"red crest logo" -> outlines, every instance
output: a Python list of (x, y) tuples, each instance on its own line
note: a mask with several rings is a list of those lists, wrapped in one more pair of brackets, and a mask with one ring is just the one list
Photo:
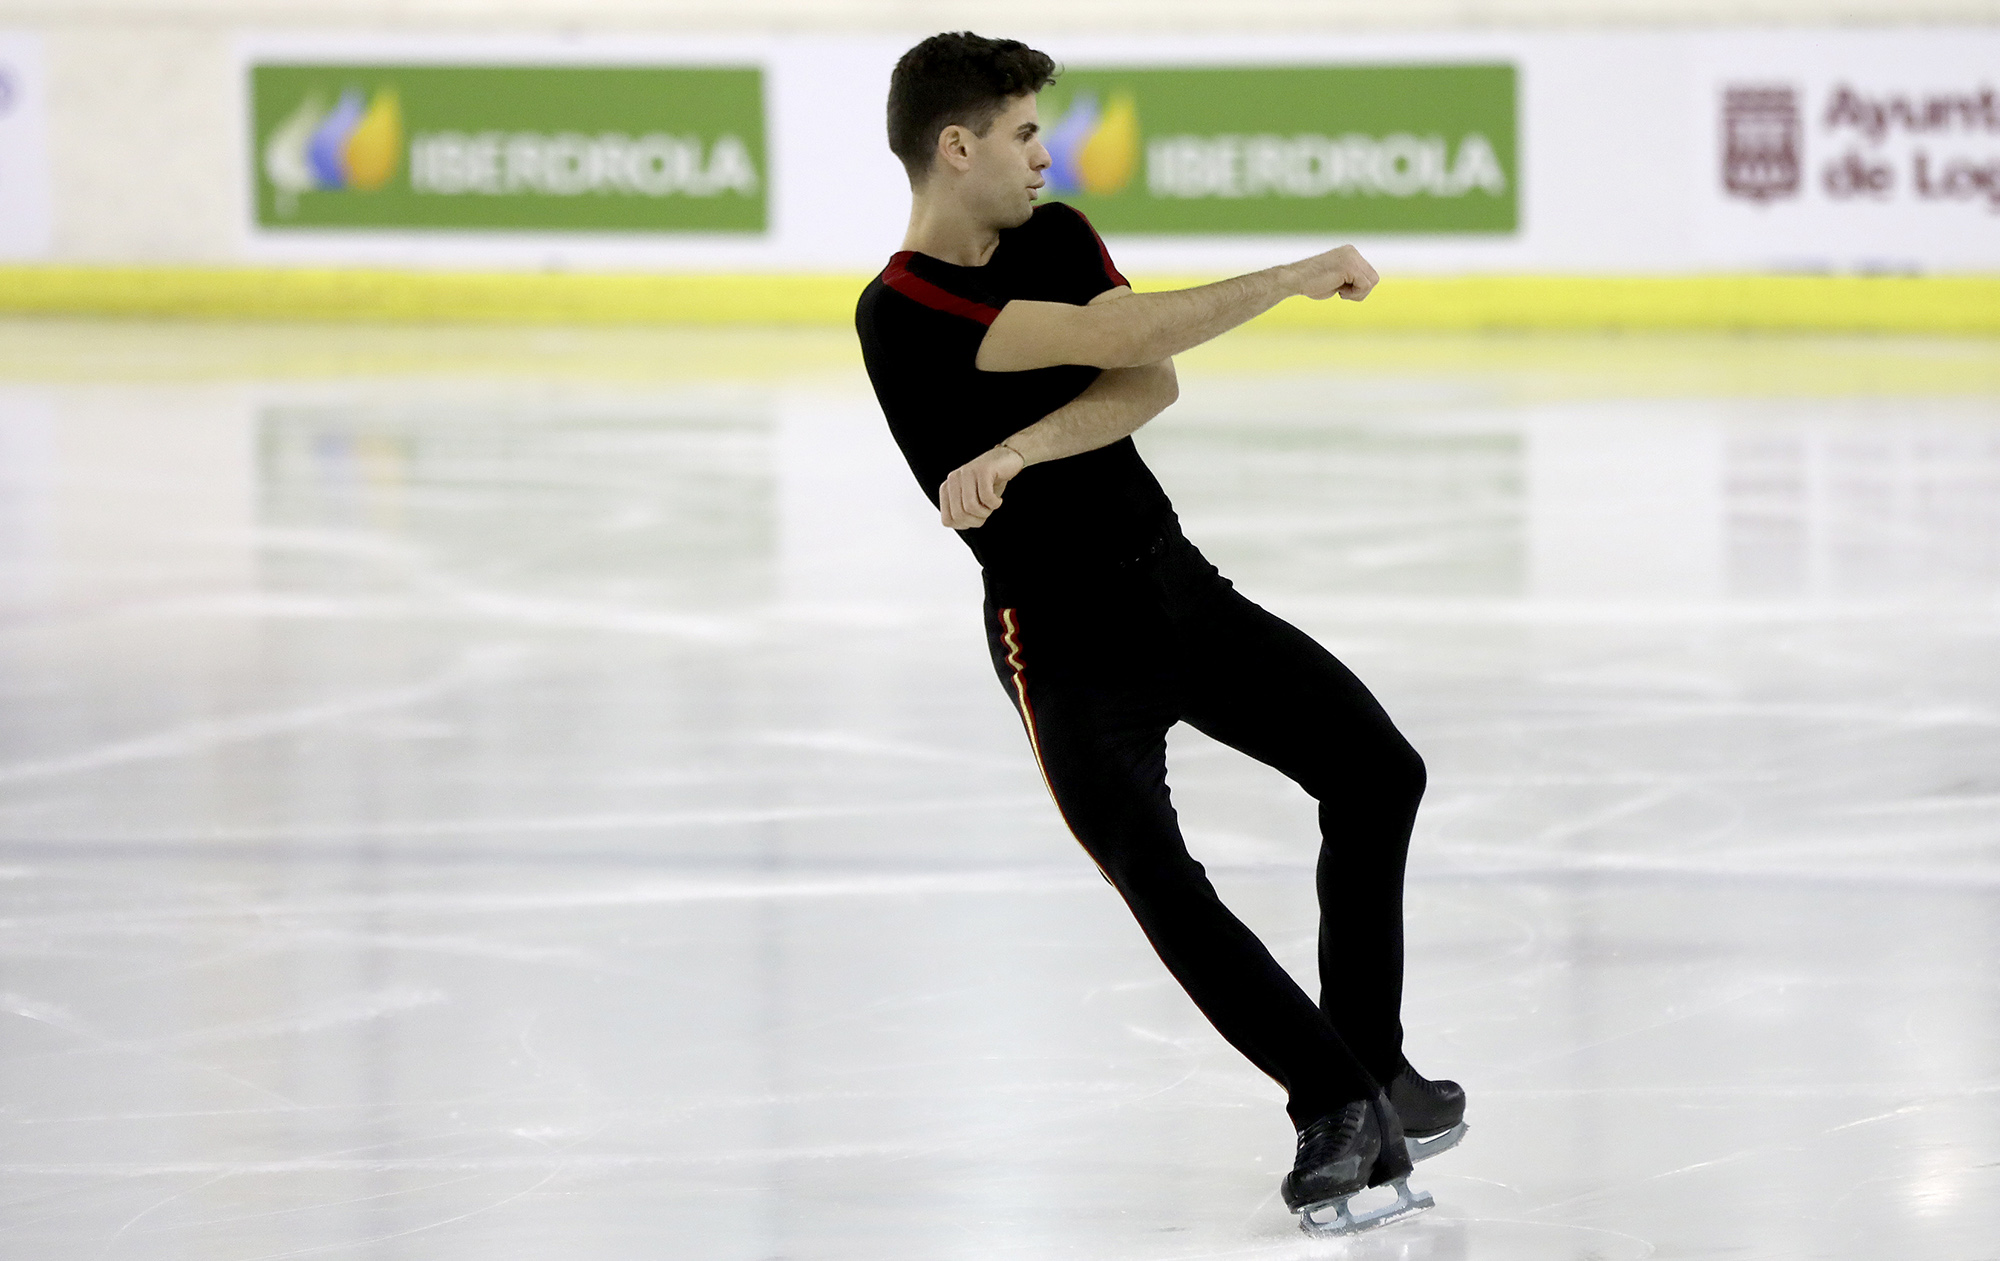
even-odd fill
[(1728, 194), (1761, 202), (1797, 195), (1801, 187), (1802, 133), (1797, 91), (1789, 87), (1729, 87), (1724, 94), (1722, 118), (1722, 178)]

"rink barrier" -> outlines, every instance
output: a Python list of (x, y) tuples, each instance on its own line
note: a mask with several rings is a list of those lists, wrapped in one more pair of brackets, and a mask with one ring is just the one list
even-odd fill
[[(475, 323), (847, 326), (866, 277), (848, 275), (440, 272), (375, 269), (0, 266), (0, 314), (126, 317)], [(2000, 276), (1864, 276), (1742, 275), (1651, 277), (1543, 276), (1391, 277), (1366, 303), (1287, 301), (1254, 322), (1258, 328), (1399, 331), (1749, 330), (2000, 335)], [(1141, 277), (1134, 283), (1141, 291), (1190, 286), (1215, 277)]]

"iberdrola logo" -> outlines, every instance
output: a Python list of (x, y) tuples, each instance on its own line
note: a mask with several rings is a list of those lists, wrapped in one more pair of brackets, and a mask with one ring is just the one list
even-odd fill
[(1113, 94), (1102, 108), (1095, 93), (1080, 92), (1046, 134), (1045, 143), (1054, 161), (1045, 178), (1055, 194), (1113, 195), (1126, 188), (1139, 166), (1140, 140), (1135, 98), (1129, 93)]
[(329, 108), (322, 94), (309, 93), (296, 110), (273, 130), (264, 147), (264, 171), (277, 192), (277, 208), (281, 214), (295, 213), (300, 192), (345, 190), (374, 191), (385, 187), (396, 174), (402, 148), (403, 130), (399, 98), (394, 89), (381, 87), (365, 102), (361, 90), (349, 88)]

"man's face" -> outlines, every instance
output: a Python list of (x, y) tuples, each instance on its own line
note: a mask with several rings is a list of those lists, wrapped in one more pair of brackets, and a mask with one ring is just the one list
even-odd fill
[(962, 189), (984, 218), (998, 228), (1020, 226), (1032, 216), (1036, 191), (1044, 185), (1043, 173), (1053, 162), (1040, 138), (1036, 98), (1031, 92), (1011, 98), (982, 138), (964, 133), (971, 165)]

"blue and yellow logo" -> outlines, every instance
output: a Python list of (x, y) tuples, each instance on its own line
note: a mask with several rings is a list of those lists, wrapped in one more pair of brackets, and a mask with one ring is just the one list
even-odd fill
[(1054, 161), (1045, 178), (1056, 194), (1113, 195), (1123, 190), (1131, 181), (1139, 166), (1140, 137), (1135, 98), (1129, 93), (1113, 93), (1101, 108), (1096, 93), (1080, 92), (1047, 131), (1043, 139)]
[(280, 207), (295, 206), (298, 194), (309, 191), (376, 190), (386, 187), (396, 174), (403, 146), (403, 127), (399, 97), (393, 88), (380, 88), (366, 101), (361, 90), (350, 88), (329, 109), (323, 95), (308, 94), (296, 110), (272, 131), (264, 147), (264, 171), (279, 195)]

